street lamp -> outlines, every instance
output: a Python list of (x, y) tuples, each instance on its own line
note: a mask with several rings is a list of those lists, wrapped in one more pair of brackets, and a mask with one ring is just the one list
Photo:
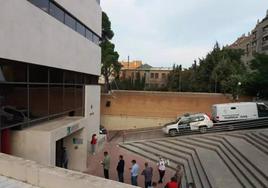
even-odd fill
[(239, 82), (237, 84), (237, 94), (236, 99), (238, 102), (239, 98), (239, 89), (242, 84), (243, 83)]

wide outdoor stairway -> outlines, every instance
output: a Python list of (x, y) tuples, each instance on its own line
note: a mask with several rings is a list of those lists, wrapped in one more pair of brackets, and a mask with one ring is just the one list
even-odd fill
[(151, 160), (155, 161), (159, 160), (159, 156), (170, 160), (169, 167), (174, 170), (178, 163), (183, 166), (184, 172), (184, 177), (182, 181), (182, 187), (185, 188), (187, 183), (193, 182), (197, 188), (236, 188), (245, 187), (249, 188), (253, 187), (260, 188), (268, 188), (268, 129), (259, 129), (257, 130), (250, 130), (231, 132), (187, 136), (183, 136), (172, 138), (167, 138), (155, 140), (147, 140), (132, 142), (121, 144), (121, 146), (127, 149)]

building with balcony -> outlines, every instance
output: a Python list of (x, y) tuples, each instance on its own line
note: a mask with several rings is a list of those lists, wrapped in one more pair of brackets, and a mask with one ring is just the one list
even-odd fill
[(254, 29), (246, 36), (245, 34), (240, 37), (232, 44), (228, 47), (235, 49), (243, 49), (245, 53), (243, 57), (242, 56), (242, 60), (247, 66), (253, 58), (254, 53), (261, 53), (268, 54), (268, 9), (266, 15), (262, 20), (263, 21), (258, 21)]
[(88, 143), (92, 134), (99, 132), (100, 106), (100, 88), (98, 84), (98, 78), (100, 74), (101, 52), (99, 45), (101, 33), (101, 17), (102, 11), (98, 0), (80, 0), (79, 2), (66, 0), (0, 0), (1, 4), (0, 9), (0, 110), (1, 146), (1, 152), (6, 153), (33, 160), (45, 165), (58, 166), (62, 165), (65, 147), (67, 152), (69, 161), (68, 168), (83, 171), (87, 168)]

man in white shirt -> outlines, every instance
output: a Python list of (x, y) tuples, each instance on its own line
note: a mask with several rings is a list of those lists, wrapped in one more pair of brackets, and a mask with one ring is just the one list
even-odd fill
[(161, 156), (160, 159), (158, 163), (157, 163), (159, 174), (159, 179), (158, 183), (163, 183), (163, 178), (165, 174), (165, 168), (166, 168), (165, 166), (166, 162), (165, 161)]
[(131, 184), (135, 186), (138, 186), (138, 182), (136, 181), (138, 181), (139, 167), (139, 166), (136, 162), (136, 160), (132, 160), (131, 163), (132, 163), (131, 172)]

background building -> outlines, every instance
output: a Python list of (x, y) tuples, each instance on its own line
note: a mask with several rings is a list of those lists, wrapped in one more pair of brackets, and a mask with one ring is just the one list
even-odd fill
[(99, 2), (95, 0), (82, 0), (78, 2), (66, 0), (0, 0), (0, 42), (0, 107), (1, 151), (25, 158), (34, 160), (46, 165), (54, 165), (61, 166), (63, 155), (63, 147), (67, 149), (69, 161), (69, 168), (83, 171), (87, 168), (88, 140), (91, 134), (99, 132), (99, 117), (100, 89), (97, 84), (100, 73), (101, 51), (99, 44), (101, 33), (101, 15), (102, 11)]
[(121, 62), (122, 66), (120, 74), (120, 79), (123, 80), (129, 79), (133, 82), (137, 80), (144, 80), (146, 89), (147, 88), (155, 88), (155, 89), (159, 88), (163, 88), (167, 86), (168, 76), (172, 69), (171, 67), (153, 67), (147, 64), (143, 64), (142, 61), (132, 61), (130, 62)]
[(261, 53), (268, 54), (268, 9), (266, 15), (262, 20), (263, 21), (258, 21), (254, 29), (246, 36), (245, 34), (238, 38), (234, 43), (229, 46), (230, 48), (239, 49), (243, 49), (245, 53), (246, 54), (242, 57), (243, 63), (244, 61), (247, 66), (253, 58), (254, 53)]

